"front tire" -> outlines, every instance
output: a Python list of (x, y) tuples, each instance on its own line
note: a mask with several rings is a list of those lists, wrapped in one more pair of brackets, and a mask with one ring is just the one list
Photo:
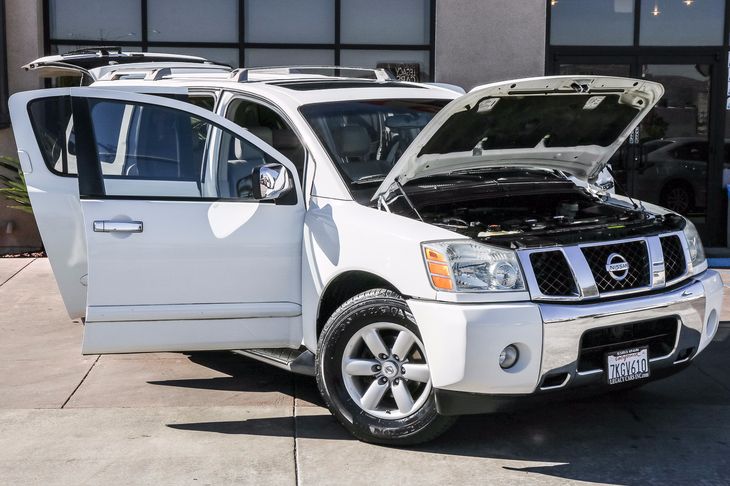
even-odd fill
[(389, 445), (411, 445), (431, 440), (443, 433), (453, 424), (455, 418), (437, 414), (428, 365), (419, 331), (404, 299), (392, 290), (374, 289), (360, 294), (348, 300), (334, 312), (320, 334), (316, 364), (318, 388), (329, 409), (354, 436), (363, 441)]

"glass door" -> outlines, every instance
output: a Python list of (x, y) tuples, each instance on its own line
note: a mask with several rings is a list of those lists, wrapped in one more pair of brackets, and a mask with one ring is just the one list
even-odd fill
[(690, 218), (697, 226), (707, 244), (724, 244), (724, 199), (722, 195), (722, 171), (725, 155), (724, 139), (721, 135), (722, 124), (718, 125), (718, 118), (723, 116), (724, 104), (715, 74), (721, 72), (718, 61), (709, 56), (694, 56), (690, 59), (675, 56), (578, 57), (556, 57), (553, 71), (560, 74), (586, 74), (639, 77), (662, 83), (666, 93), (641, 125), (610, 161), (616, 180), (616, 192), (672, 209)]

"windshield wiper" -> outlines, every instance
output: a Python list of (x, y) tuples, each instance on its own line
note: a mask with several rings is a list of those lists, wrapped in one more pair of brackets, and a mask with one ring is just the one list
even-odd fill
[(361, 177), (351, 182), (351, 184), (363, 184), (377, 182), (382, 182), (386, 177), (382, 174), (372, 174), (365, 176)]

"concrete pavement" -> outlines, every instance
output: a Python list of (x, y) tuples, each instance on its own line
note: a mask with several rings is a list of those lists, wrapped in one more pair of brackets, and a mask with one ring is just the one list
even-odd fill
[(573, 483), (626, 484), (730, 484), (730, 327), (721, 327), (719, 337), (691, 368), (676, 376), (633, 391), (548, 406), (517, 413), (462, 418), (450, 432), (433, 443), (407, 450), (366, 445), (352, 439), (322, 407), (313, 382), (229, 353), (156, 354), (81, 357), (81, 324), (67, 319), (47, 260), (0, 259), (0, 482), (7, 484), (414, 484), (558, 484)]

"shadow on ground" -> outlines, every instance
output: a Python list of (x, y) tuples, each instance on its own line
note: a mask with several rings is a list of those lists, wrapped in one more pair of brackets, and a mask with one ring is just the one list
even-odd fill
[[(257, 391), (257, 383), (288, 393), (305, 405), (298, 408), (295, 425), (292, 416), (234, 421), (168, 424), (170, 428), (204, 433), (241, 434), (256, 436), (291, 436), (295, 429), (297, 438), (342, 442), (341, 454), (349, 454), (355, 447), (376, 458), (379, 454), (402, 455), (405, 460), (412, 455), (433, 455), (496, 460), (502, 469), (533, 473), (561, 479), (628, 484), (674, 484), (687, 481), (714, 484), (730, 484), (730, 389), (702, 367), (703, 360), (676, 376), (633, 390), (567, 402), (559, 402), (515, 413), (462, 417), (450, 431), (433, 442), (410, 449), (397, 450), (358, 443), (325, 411), (309, 405), (322, 405), (312, 378), (293, 375), (240, 357), (214, 353), (190, 354), (191, 361), (227, 373), (230, 377), (205, 380), (182, 380), (154, 382), (159, 385), (199, 387), (241, 391)], [(716, 344), (707, 355), (706, 362), (728, 365), (729, 342)], [(514, 465), (515, 461), (529, 464), (519, 467)]]

